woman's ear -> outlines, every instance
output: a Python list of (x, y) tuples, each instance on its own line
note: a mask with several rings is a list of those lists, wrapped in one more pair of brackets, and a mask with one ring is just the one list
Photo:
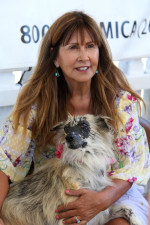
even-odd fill
[[(58, 58), (58, 56), (53, 62), (57, 69), (59, 67)], [(51, 48), (50, 51), (53, 51), (53, 48)]]
[(57, 69), (59, 66), (58, 58), (57, 57), (54, 61), (54, 65), (55, 65)]

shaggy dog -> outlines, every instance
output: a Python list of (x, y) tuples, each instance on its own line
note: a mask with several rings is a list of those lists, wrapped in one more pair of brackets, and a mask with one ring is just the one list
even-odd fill
[[(55, 139), (56, 144), (60, 146), (60, 149), (58, 157), (51, 159), (43, 166), (20, 182), (16, 183), (11, 187), (7, 197), (4, 202), (1, 213), (1, 217), (3, 220), (5, 225), (61, 225), (63, 224), (61, 220), (56, 220), (56, 215), (55, 211), (58, 205), (67, 203), (75, 200), (77, 197), (65, 195), (65, 189), (74, 189), (87, 188), (96, 191), (100, 191), (108, 186), (113, 185), (111, 179), (107, 177), (107, 170), (110, 160), (115, 157), (113, 152), (112, 139), (112, 133), (107, 123), (107, 119), (99, 116), (86, 115), (84, 116), (71, 117), (65, 122), (61, 122), (52, 129), (56, 132)], [(110, 218), (123, 217), (129, 220), (131, 225), (137, 225), (141, 224), (137, 220), (131, 209), (126, 206), (122, 206), (122, 208), (116, 208), (112, 206), (111, 208), (101, 212), (88, 223), (88, 225), (104, 225)]]

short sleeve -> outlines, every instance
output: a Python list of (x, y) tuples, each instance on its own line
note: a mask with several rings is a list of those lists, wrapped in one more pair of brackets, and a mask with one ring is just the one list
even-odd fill
[(31, 137), (32, 137), (32, 134), (30, 128), (34, 118), (35, 113), (35, 109), (32, 109), (30, 113), (27, 130), (26, 132), (26, 136), (23, 135), (23, 129), (24, 131), (23, 125), (20, 120), (20, 122), (18, 128), (16, 132), (14, 132), (14, 128), (13, 117), (11, 116), (7, 118), (2, 127), (0, 130), (0, 168), (9, 178), (12, 182), (15, 182), (23, 179), (27, 174), (30, 168), (34, 152), (35, 146), (34, 142)]
[(150, 177), (150, 157), (148, 143), (146, 135), (145, 130), (140, 126), (139, 121), (137, 109), (137, 102), (135, 98), (130, 93), (126, 92), (121, 92), (121, 97), (116, 98), (116, 104), (122, 121), (119, 125), (119, 130), (118, 134), (115, 138), (114, 143), (114, 151), (116, 156), (117, 162), (113, 164), (111, 170), (109, 174), (112, 178), (116, 178), (126, 180), (130, 182), (135, 182), (138, 184), (145, 185)]

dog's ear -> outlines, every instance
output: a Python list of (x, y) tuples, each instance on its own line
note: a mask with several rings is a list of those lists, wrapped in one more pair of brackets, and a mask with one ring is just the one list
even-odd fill
[(97, 126), (97, 127), (102, 129), (102, 128), (106, 130), (111, 130), (111, 126), (110, 123), (111, 118), (104, 116), (99, 115), (95, 117), (95, 123)]
[(68, 114), (67, 121), (69, 122), (74, 119), (74, 115), (73, 117), (69, 112)]
[(51, 129), (50, 128), (50, 132), (55, 132), (61, 129), (63, 129), (63, 124), (65, 123), (61, 122), (57, 124)]

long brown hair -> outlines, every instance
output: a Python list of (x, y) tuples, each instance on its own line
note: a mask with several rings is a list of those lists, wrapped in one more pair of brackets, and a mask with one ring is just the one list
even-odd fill
[(35, 139), (36, 143), (42, 146), (46, 146), (50, 142), (51, 138), (50, 130), (57, 122), (67, 118), (67, 103), (68, 90), (67, 85), (61, 70), (59, 69), (61, 75), (59, 78), (55, 77), (56, 68), (54, 62), (58, 54), (59, 46), (63, 44), (64, 45), (69, 41), (74, 31), (79, 31), (83, 39), (83, 29), (87, 30), (93, 40), (99, 46), (99, 58), (98, 69), (99, 73), (92, 78), (91, 87), (93, 110), (94, 114), (96, 115), (100, 114), (109, 116), (112, 120), (112, 126), (117, 130), (119, 115), (116, 108), (115, 99), (118, 94), (120, 89), (127, 91), (134, 95), (137, 99), (139, 106), (140, 100), (143, 101), (139, 95), (131, 89), (125, 77), (119, 69), (114, 65), (107, 42), (100, 28), (97, 24), (91, 17), (84, 13), (79, 11), (75, 11), (66, 13), (56, 20), (45, 35), (43, 39), (40, 51), (38, 61), (33, 74), (22, 89), (18, 97), (13, 113), (16, 130), (18, 126), (20, 117), (22, 114), (24, 121), (24, 130), (26, 130), (31, 107), (36, 103), (36, 115), (31, 128), (33, 137)]

